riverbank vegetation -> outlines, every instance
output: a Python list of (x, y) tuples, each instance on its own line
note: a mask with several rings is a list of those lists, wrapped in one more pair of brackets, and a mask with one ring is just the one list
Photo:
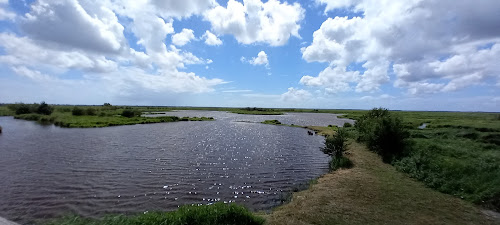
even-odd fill
[(240, 205), (217, 203), (212, 205), (192, 206), (181, 206), (178, 210), (170, 212), (151, 212), (143, 213), (133, 216), (127, 216), (121, 215), (113, 216), (109, 216), (99, 219), (94, 219), (84, 218), (77, 216), (70, 216), (47, 222), (46, 225), (136, 225), (140, 224), (155, 225), (234, 225), (260, 225), (264, 224), (264, 219), (258, 216), (254, 215), (244, 207)]
[(406, 174), (399, 172), (392, 166), (383, 162), (377, 154), (368, 150), (364, 145), (349, 140), (348, 151), (348, 157), (353, 161), (354, 167), (347, 169), (342, 169), (324, 175), (318, 179), (317, 183), (306, 190), (294, 193), (290, 203), (280, 206), (271, 213), (264, 216), (267, 225), (295, 225), (318, 224), (499, 224), (493, 218), (486, 215), (478, 208), (467, 202), (425, 187), (422, 183), (409, 178)]
[(336, 170), (340, 168), (351, 168), (353, 165), (352, 161), (344, 155), (347, 150), (347, 142), (348, 134), (345, 128), (339, 128), (335, 134), (326, 136), (325, 141), (325, 146), (321, 150), (332, 158), (329, 163), (330, 172)]
[[(358, 119), (356, 125), (359, 135), (359, 140), (365, 143), (369, 149), (381, 155), (384, 161), (393, 165), (400, 171), (407, 173), (412, 177), (421, 181), (428, 186), (437, 190), (500, 212), (500, 122), (496, 118), (496, 114), (482, 113), (404, 112), (392, 112), (382, 109), (374, 109)], [(426, 127), (419, 127), (422, 123), (426, 123)]]
[(149, 117), (141, 116), (144, 111), (151, 110), (146, 107), (119, 107), (108, 104), (101, 106), (51, 106), (43, 102), (40, 104), (27, 104), (19, 103), (0, 107), (2, 112), (7, 115), (12, 115), (17, 119), (29, 120), (38, 122), (44, 124), (53, 124), (57, 126), (71, 128), (81, 128), (100, 127), (141, 124), (169, 122), (186, 121), (205, 121), (214, 120), (214, 117), (185, 117), (167, 116)]
[(296, 127), (302, 127), (302, 126), (291, 124), (284, 124), (282, 123), (278, 120), (266, 120), (260, 123), (263, 123), (261, 124), (277, 125), (283, 126)]

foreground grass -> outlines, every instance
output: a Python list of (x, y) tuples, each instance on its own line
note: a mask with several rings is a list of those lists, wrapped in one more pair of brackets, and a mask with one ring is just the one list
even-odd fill
[(309, 189), (301, 192), (295, 193), (290, 203), (279, 207), (270, 214), (265, 216), (268, 225), (343, 224), (498, 224), (499, 222), (481, 212), (478, 208), (471, 204), (451, 196), (440, 193), (425, 187), (422, 183), (414, 181), (388, 164), (384, 164), (377, 154), (368, 151), (365, 147), (357, 143), (350, 143), (349, 148), (349, 157), (354, 163), (354, 167), (346, 170), (342, 169), (319, 178), (318, 182)]
[(49, 222), (45, 225), (137, 225), (141, 224), (146, 225), (227, 225), (260, 225), (264, 223), (264, 219), (254, 215), (244, 207), (232, 204), (226, 204), (218, 203), (213, 205), (195, 206), (184, 206), (175, 211), (169, 212), (150, 212), (143, 214), (139, 214), (135, 216), (125, 216), (121, 215), (115, 216), (109, 216), (99, 219), (82, 218), (77, 216), (71, 216)]

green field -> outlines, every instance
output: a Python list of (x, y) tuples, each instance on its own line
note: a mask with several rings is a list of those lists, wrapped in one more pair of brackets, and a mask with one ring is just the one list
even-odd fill
[[(156, 111), (154, 112), (165, 111), (171, 111), (167, 108), (155, 107), (141, 107), (89, 106), (53, 106), (53, 112), (49, 115), (38, 114), (34, 112), (16, 115), (16, 111), (12, 109), (14, 107), (0, 106), (0, 116), (14, 116), (14, 118), (19, 119), (34, 121), (44, 124), (53, 124), (57, 126), (71, 128), (82, 128), (103, 127), (125, 125), (171, 122), (184, 121), (209, 121), (215, 119), (211, 117), (182, 117), (170, 116), (148, 117), (140, 116), (143, 112)], [(125, 110), (132, 113), (131, 117), (122, 116)], [(79, 115), (74, 115), (74, 110), (79, 108)]]

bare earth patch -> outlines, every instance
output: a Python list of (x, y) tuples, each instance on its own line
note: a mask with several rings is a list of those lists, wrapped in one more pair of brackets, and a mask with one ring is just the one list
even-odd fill
[(295, 193), (291, 202), (276, 209), (271, 214), (265, 215), (268, 224), (273, 225), (340, 224), (500, 224), (499, 220), (492, 215), (483, 213), (478, 207), (454, 197), (433, 190), (397, 171), (390, 165), (383, 163), (378, 155), (367, 150), (362, 144), (352, 142), (349, 146), (349, 157), (354, 163), (354, 167), (350, 169), (342, 169), (322, 176), (317, 183), (307, 190)]

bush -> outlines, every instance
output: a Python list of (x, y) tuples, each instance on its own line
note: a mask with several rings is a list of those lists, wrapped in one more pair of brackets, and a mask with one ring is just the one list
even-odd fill
[(85, 110), (86, 115), (92, 116), (96, 115), (96, 110), (93, 108), (90, 107)]
[(358, 140), (366, 143), (367, 147), (371, 150), (381, 155), (384, 162), (391, 162), (395, 159), (402, 157), (406, 153), (409, 146), (408, 139), (409, 133), (403, 124), (400, 118), (393, 115), (386, 109), (382, 108), (375, 108), (364, 115), (356, 122), (355, 126), (359, 133)]
[(132, 110), (126, 109), (124, 110), (123, 111), (121, 115), (124, 117), (131, 118), (135, 116), (136, 114), (137, 113)]
[(352, 168), (353, 166), (353, 165), (352, 161), (348, 158), (344, 156), (343, 156), (339, 158), (332, 158), (330, 162), (329, 163), (329, 167), (330, 171), (334, 171), (340, 168)]
[(326, 154), (330, 155), (331, 159), (329, 163), (329, 167), (331, 171), (333, 171), (339, 168), (349, 168), (353, 166), (353, 163), (348, 158), (344, 156), (344, 153), (347, 149), (347, 143), (346, 145), (347, 137), (347, 133), (345, 129), (339, 128), (335, 136), (327, 136), (325, 142), (325, 146), (321, 150)]
[(352, 124), (350, 123), (346, 123), (348, 122), (344, 123), (343, 127), (348, 128), (348, 127), (352, 127)]
[(13, 107), (15, 107), (15, 113), (16, 115), (27, 114), (32, 113), (32, 108), (28, 105), (24, 104), (20, 103), (22, 104), (17, 104)]
[(36, 111), (39, 114), (45, 115), (49, 115), (52, 114), (53, 110), (53, 107), (52, 107), (44, 102), (41, 102)]
[(328, 136), (325, 141), (325, 145), (326, 146), (321, 149), (324, 153), (329, 155), (335, 158), (341, 158), (346, 150), (347, 148), (346, 142), (347, 138), (347, 134), (345, 130), (341, 128), (337, 131), (337, 134), (333, 136)]
[(82, 108), (78, 107), (74, 107), (72, 111), (72, 115), (77, 116), (81, 116), (85, 114), (84, 110)]

